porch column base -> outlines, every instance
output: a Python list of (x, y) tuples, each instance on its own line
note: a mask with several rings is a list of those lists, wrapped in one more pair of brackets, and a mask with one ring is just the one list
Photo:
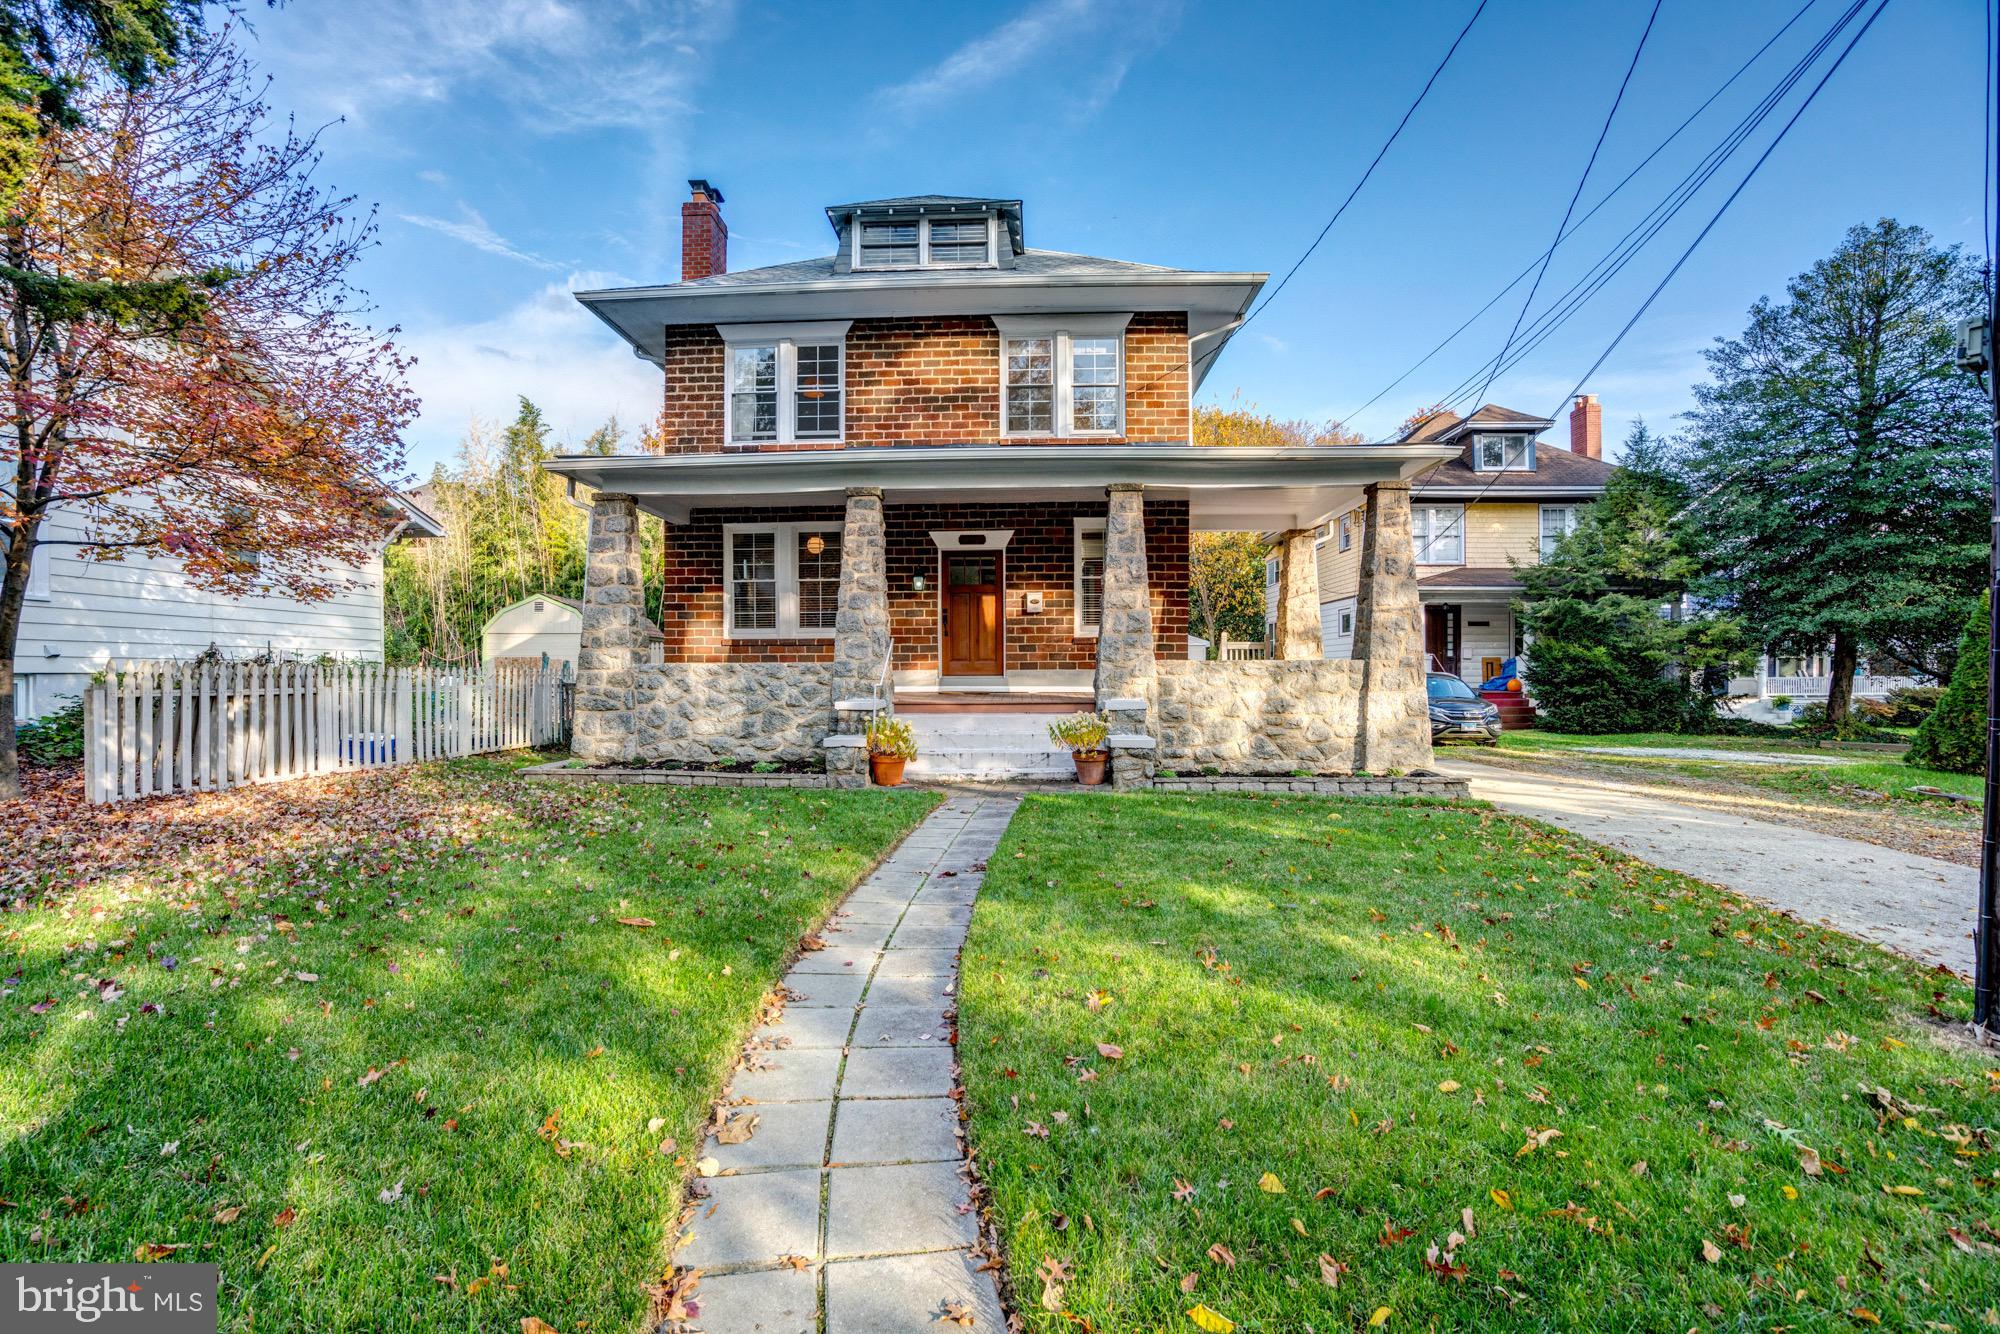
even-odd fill
[(823, 744), (830, 785), (835, 788), (848, 790), (866, 788), (870, 781), (868, 760), (865, 737), (858, 733), (842, 733), (825, 737)]
[(1432, 761), (1422, 623), (1412, 544), (1409, 482), (1379, 482), (1366, 487), (1366, 506), (1353, 654), (1363, 665), (1356, 767), (1372, 775), (1398, 774), (1428, 767)]

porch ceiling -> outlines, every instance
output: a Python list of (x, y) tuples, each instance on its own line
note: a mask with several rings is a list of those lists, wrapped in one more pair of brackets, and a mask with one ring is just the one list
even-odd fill
[(1307, 448), (1214, 448), (1171, 445), (993, 446), (850, 448), (763, 453), (563, 456), (543, 465), (575, 486), (635, 496), (641, 508), (672, 523), (685, 522), (694, 509), (742, 506), (797, 506), (839, 503), (847, 487), (880, 487), (887, 503), (1012, 503), (1099, 498), (1111, 484), (1144, 484), (1150, 497), (1188, 501), (1193, 528), (1208, 531), (1266, 531), (1310, 526), (1357, 503), (1366, 484), (1411, 478), (1458, 451), (1436, 444), (1363, 445)]

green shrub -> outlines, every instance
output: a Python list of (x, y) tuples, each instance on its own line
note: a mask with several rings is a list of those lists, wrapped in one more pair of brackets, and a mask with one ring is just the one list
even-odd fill
[(1989, 643), (1988, 598), (1983, 595), (1965, 626), (1954, 670), (1934, 711), (1920, 724), (1905, 761), (1913, 765), (1957, 773), (1984, 773)]
[(70, 703), (38, 719), (22, 723), (17, 728), (18, 753), (23, 761), (39, 765), (49, 765), (82, 759), (84, 746), (84, 707), (81, 698), (72, 698)]
[(1110, 733), (1110, 718), (1105, 714), (1093, 712), (1079, 712), (1048, 724), (1048, 733), (1051, 741), (1068, 749), (1074, 754), (1086, 757), (1095, 757), (1104, 753), (1107, 739)]
[(866, 726), (865, 737), (868, 753), (872, 756), (907, 759), (915, 758), (917, 750), (914, 734), (908, 722), (890, 717), (877, 716)]
[(1888, 726), (1917, 727), (1935, 711), (1945, 691), (1942, 686), (1898, 687), (1890, 692), (1882, 706), (1885, 711), (1881, 717)]

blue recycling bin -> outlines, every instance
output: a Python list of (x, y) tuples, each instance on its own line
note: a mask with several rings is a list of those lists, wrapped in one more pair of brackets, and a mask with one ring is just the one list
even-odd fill
[(364, 764), (393, 763), (396, 757), (396, 739), (394, 735), (383, 733), (354, 733), (343, 737), (343, 759), (350, 764)]

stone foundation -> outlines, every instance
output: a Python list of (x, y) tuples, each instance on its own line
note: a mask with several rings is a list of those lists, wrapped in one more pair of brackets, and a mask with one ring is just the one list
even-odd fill
[(1363, 664), (1349, 660), (1306, 660), (1302, 661), (1162, 662), (1157, 667), (1157, 768), (1183, 772), (1212, 766), (1226, 774), (1263, 774), (1296, 768), (1321, 773), (1353, 773), (1359, 766)]
[(627, 758), (650, 762), (679, 761), (702, 763), (729, 760), (804, 760), (818, 757), (833, 720), (831, 664), (711, 664), (673, 663), (634, 667), (632, 748)]

